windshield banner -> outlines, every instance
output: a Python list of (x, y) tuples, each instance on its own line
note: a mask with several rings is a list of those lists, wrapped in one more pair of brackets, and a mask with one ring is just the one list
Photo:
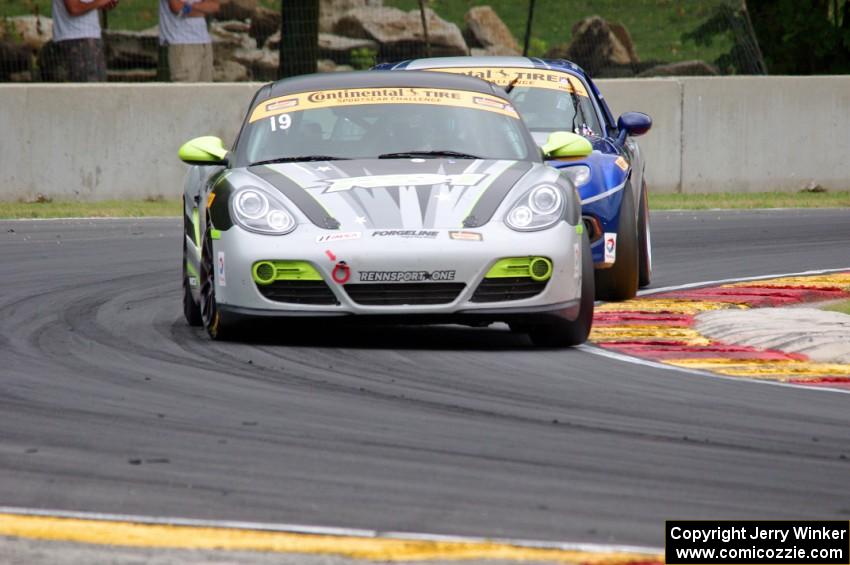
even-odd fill
[(519, 87), (543, 88), (578, 94), (584, 97), (588, 97), (588, 93), (583, 84), (578, 78), (568, 73), (551, 70), (526, 68), (467, 67), (448, 67), (446, 68), (429, 68), (424, 70), (467, 75), (494, 83), (500, 86), (505, 87), (515, 81), (514, 86)]
[(249, 122), (253, 123), (262, 119), (287, 113), (312, 109), (371, 104), (418, 104), (450, 106), (496, 112), (519, 120), (519, 116), (513, 106), (502, 99), (480, 93), (450, 89), (430, 88), (388, 87), (358, 88), (327, 90), (301, 93), (270, 99), (259, 103), (252, 112)]

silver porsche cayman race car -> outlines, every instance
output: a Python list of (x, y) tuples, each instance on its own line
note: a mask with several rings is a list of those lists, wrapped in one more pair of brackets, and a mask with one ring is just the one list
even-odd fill
[(591, 328), (593, 309), (593, 266), (576, 190), (567, 176), (543, 163), (544, 156), (585, 156), (592, 150), (584, 138), (565, 132), (553, 133), (542, 154), (502, 89), (480, 79), (430, 72), (390, 73), (360, 72), (298, 77), (263, 86), (255, 95), (233, 148), (228, 151), (217, 137), (196, 138), (180, 148), (180, 158), (191, 166), (185, 181), (183, 262), (184, 314), (191, 325), (203, 326), (213, 339), (227, 338), (244, 318), (263, 316), (349, 316), (395, 323), (457, 323), (477, 326), (506, 321), (514, 331), (527, 332), (538, 346), (569, 346), (584, 342)]

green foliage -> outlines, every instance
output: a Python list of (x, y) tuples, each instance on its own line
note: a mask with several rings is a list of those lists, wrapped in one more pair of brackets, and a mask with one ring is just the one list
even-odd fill
[[(683, 39), (706, 47), (720, 38), (731, 39), (732, 47), (714, 61), (722, 71), (727, 73), (758, 74), (762, 72), (758, 49), (760, 48), (766, 70), (773, 74), (850, 74), (850, 0), (747, 0), (745, 9), (738, 3), (717, 6), (711, 16), (694, 30), (683, 35)], [(757, 37), (758, 45), (752, 40)]]
[(367, 70), (374, 66), (376, 62), (377, 51), (368, 47), (353, 49), (350, 54), (352, 67), (357, 70)]
[(543, 57), (549, 49), (548, 45), (546, 41), (540, 38), (536, 37), (531, 37), (529, 41), (528, 56), (533, 57)]

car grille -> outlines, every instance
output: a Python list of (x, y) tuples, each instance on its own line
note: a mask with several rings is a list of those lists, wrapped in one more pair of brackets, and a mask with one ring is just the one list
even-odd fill
[(548, 281), (535, 281), (528, 277), (511, 277), (509, 278), (496, 278), (484, 279), (479, 285), (471, 299), (472, 302), (497, 302), (519, 300), (532, 297), (543, 291)]
[(266, 298), (273, 301), (297, 304), (315, 304), (330, 305), (339, 304), (336, 297), (324, 281), (308, 280), (278, 280), (266, 285), (257, 285), (258, 290)]
[(465, 287), (465, 283), (434, 283), (394, 283), (372, 284), (347, 284), (343, 287), (353, 301), (363, 305), (417, 305), (444, 304), (453, 302)]

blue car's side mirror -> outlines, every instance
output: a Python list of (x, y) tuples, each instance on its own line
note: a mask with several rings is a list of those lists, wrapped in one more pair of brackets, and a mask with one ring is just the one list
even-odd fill
[(646, 114), (639, 112), (627, 112), (618, 117), (617, 125), (619, 132), (618, 140), (622, 143), (627, 135), (638, 136), (645, 134), (652, 127), (652, 119)]

